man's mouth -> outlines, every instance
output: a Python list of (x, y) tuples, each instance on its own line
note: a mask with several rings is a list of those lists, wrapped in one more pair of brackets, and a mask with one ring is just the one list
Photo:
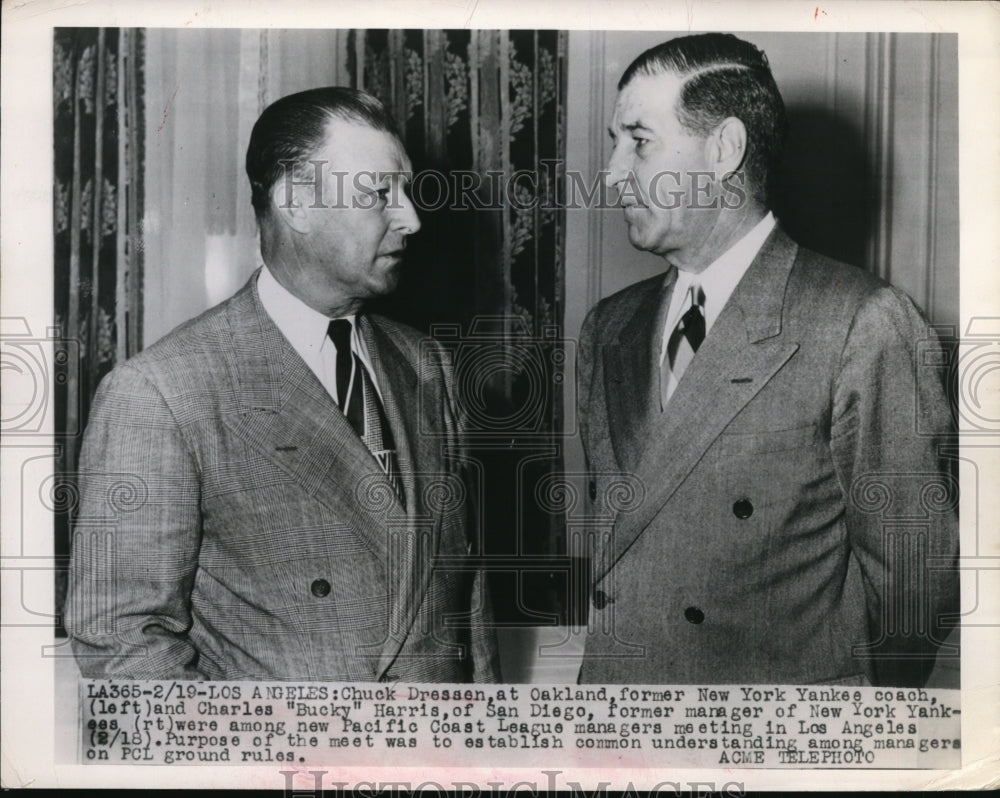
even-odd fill
[(643, 209), (647, 207), (646, 203), (641, 198), (637, 198), (634, 196), (629, 196), (624, 198), (620, 198), (618, 203), (624, 210), (635, 209)]

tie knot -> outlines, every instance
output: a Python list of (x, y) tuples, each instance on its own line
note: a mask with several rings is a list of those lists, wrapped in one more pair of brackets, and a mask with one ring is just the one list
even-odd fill
[(327, 333), (334, 345), (338, 354), (347, 353), (351, 352), (351, 337), (352, 327), (351, 322), (345, 319), (337, 319), (330, 322)]
[(692, 284), (689, 288), (689, 295), (692, 306), (703, 308), (706, 300), (703, 288), (697, 284)]

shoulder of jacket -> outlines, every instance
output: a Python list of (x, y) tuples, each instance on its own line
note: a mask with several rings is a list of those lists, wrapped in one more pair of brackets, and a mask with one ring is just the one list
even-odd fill
[(801, 290), (827, 289), (864, 295), (873, 293), (889, 286), (884, 280), (864, 269), (835, 259), (806, 248), (799, 245), (791, 276)]
[[(194, 357), (225, 359), (226, 341), (230, 339), (229, 324), (226, 316), (238, 295), (226, 300), (178, 326), (118, 366), (126, 366), (146, 375), (156, 374), (172, 362)], [(182, 375), (183, 370), (177, 372)]]
[(446, 344), (438, 340), (432, 335), (423, 332), (409, 325), (387, 317), (369, 314), (368, 319), (381, 333), (389, 339), (415, 371), (419, 379), (437, 381), (444, 379), (446, 383), (452, 379), (455, 353), (464, 339), (457, 337)]
[(444, 359), (444, 347), (431, 336), (403, 322), (384, 316), (370, 313), (368, 317), (372, 325), (376, 327), (394, 343), (408, 360), (412, 362), (415, 366), (429, 357)]
[(598, 324), (605, 320), (611, 321), (626, 316), (631, 316), (634, 311), (648, 296), (650, 292), (658, 291), (664, 280), (665, 272), (661, 272), (651, 277), (632, 284), (600, 300), (588, 313), (593, 324)]
[(403, 322), (378, 314), (368, 314), (369, 319), (377, 326), (396, 340), (400, 340), (412, 345), (419, 345), (422, 341), (433, 340), (430, 336)]
[(859, 308), (881, 294), (896, 292), (883, 280), (862, 268), (845, 263), (800, 246), (790, 273), (784, 295), (785, 312), (795, 314), (811, 325), (821, 322), (823, 326), (849, 324)]
[(814, 328), (818, 325), (830, 339), (842, 339), (852, 335), (872, 336), (880, 332), (892, 337), (894, 331), (904, 330), (916, 336), (927, 335), (928, 324), (923, 312), (906, 292), (866, 270), (800, 247), (790, 278), (785, 297), (786, 310)]

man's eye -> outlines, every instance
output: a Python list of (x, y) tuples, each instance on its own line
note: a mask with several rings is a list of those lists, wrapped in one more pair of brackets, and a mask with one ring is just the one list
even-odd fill
[(646, 145), (650, 141), (646, 138), (638, 136), (633, 136), (633, 140), (635, 143), (636, 150)]

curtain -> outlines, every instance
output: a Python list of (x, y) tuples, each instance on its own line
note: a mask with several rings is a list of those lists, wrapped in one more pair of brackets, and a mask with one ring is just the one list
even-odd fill
[[(52, 490), (55, 525), (57, 563), (65, 563), (69, 548), (69, 530), (75, 506), (79, 434), (85, 427), (93, 395), (101, 378), (117, 363), (141, 349), (142, 309), (142, 249), (141, 245), (143, 146), (143, 32), (113, 29), (55, 29), (54, 34), (53, 67), (54, 135), (54, 317), (59, 336), (75, 343), (73, 357), (55, 355), (55, 431), (62, 443), (57, 453), (56, 481)], [(55, 606), (61, 606), (65, 593), (65, 571), (58, 569)]]
[[(403, 131), (416, 174), (429, 169), (443, 176), (417, 180), (424, 210), (424, 251), (452, 257), (422, 264), (418, 271), (431, 305), (406, 310), (414, 322), (427, 325), (461, 299), (464, 321), (485, 315), (505, 316), (509, 329), (524, 329), (536, 335), (560, 320), (564, 225), (551, 200), (563, 167), (565, 124), (564, 91), (565, 35), (554, 31), (355, 31), (350, 38), (348, 67), (353, 84), (379, 97), (389, 106)], [(469, 173), (482, 213), (454, 207), (462, 172)]]
[[(378, 309), (426, 331), (454, 349), (459, 401), (468, 413), (473, 453), (483, 474), (484, 490), (479, 528), (485, 533), (485, 553), (499, 559), (492, 580), (495, 608), (502, 621), (550, 621), (552, 612), (564, 617), (570, 569), (558, 567), (564, 550), (562, 515), (544, 500), (545, 486), (557, 478), (562, 462), (563, 369), (568, 352), (561, 339), (564, 310), (564, 211), (556, 208), (555, 193), (564, 173), (566, 117), (565, 100), (566, 34), (555, 31), (356, 30), (348, 36), (348, 70), (353, 85), (379, 97), (390, 108), (403, 133), (414, 171), (413, 196), (421, 211), (422, 231), (411, 240), (401, 285)], [(510, 556), (512, 567), (502, 574), (501, 558)]]

